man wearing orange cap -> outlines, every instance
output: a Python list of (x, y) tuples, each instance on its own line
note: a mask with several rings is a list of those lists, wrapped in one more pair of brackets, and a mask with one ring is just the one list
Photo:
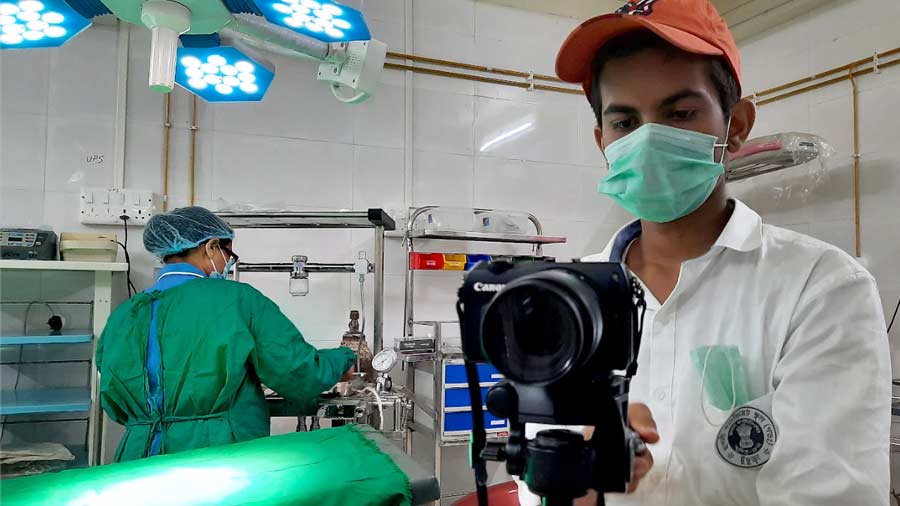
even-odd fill
[[(557, 74), (567, 82), (581, 83), (597, 119), (595, 138), (609, 166), (598, 188), (639, 219), (621, 229), (603, 252), (584, 260), (624, 262), (644, 286), (648, 301), (637, 372), (631, 387), (631, 425), (651, 446), (636, 462), (631, 495), (607, 496), (610, 504), (654, 506), (884, 506), (888, 505), (891, 372), (885, 322), (874, 279), (860, 264), (835, 247), (794, 232), (763, 224), (758, 214), (736, 199), (728, 199), (723, 176), (726, 151), (736, 152), (749, 136), (755, 120), (754, 104), (741, 98), (739, 51), (724, 21), (707, 0), (631, 0), (615, 13), (589, 19), (572, 32), (558, 53)], [(537, 498), (520, 483), (521, 506), (539, 505)]]

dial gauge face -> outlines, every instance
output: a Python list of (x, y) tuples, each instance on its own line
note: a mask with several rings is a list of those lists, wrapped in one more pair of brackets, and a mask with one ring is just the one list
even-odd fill
[(374, 356), (372, 364), (375, 371), (380, 372), (386, 372), (392, 369), (396, 365), (397, 359), (397, 354), (395, 350), (391, 349), (385, 349)]

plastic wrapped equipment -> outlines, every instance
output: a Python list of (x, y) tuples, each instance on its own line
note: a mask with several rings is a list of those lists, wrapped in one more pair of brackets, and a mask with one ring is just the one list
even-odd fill
[[(729, 153), (725, 176), (727, 181), (736, 181), (804, 164), (818, 159), (823, 160), (832, 155), (834, 151), (832, 147), (820, 137), (811, 134), (795, 133), (782, 133), (749, 140), (737, 153)], [(823, 166), (821, 171), (827, 170)]]

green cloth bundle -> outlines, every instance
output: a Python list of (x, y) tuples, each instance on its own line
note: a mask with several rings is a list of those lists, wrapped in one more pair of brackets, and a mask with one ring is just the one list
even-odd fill
[(6, 506), (247, 506), (255, 505), (278, 506), (407, 506), (411, 503), (409, 480), (388, 455), (381, 451), (353, 425), (338, 428), (268, 437), (245, 442), (196, 450), (121, 463), (3, 481), (0, 485), (0, 503)]

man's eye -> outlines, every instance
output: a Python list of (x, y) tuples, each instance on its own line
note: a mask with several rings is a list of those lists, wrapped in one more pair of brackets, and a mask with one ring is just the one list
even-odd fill
[(611, 121), (611, 126), (614, 130), (619, 131), (632, 130), (636, 125), (636, 121), (633, 119), (625, 119), (623, 120)]
[(678, 110), (674, 111), (670, 114), (671, 119), (678, 121), (689, 121), (695, 117), (695, 110)]

